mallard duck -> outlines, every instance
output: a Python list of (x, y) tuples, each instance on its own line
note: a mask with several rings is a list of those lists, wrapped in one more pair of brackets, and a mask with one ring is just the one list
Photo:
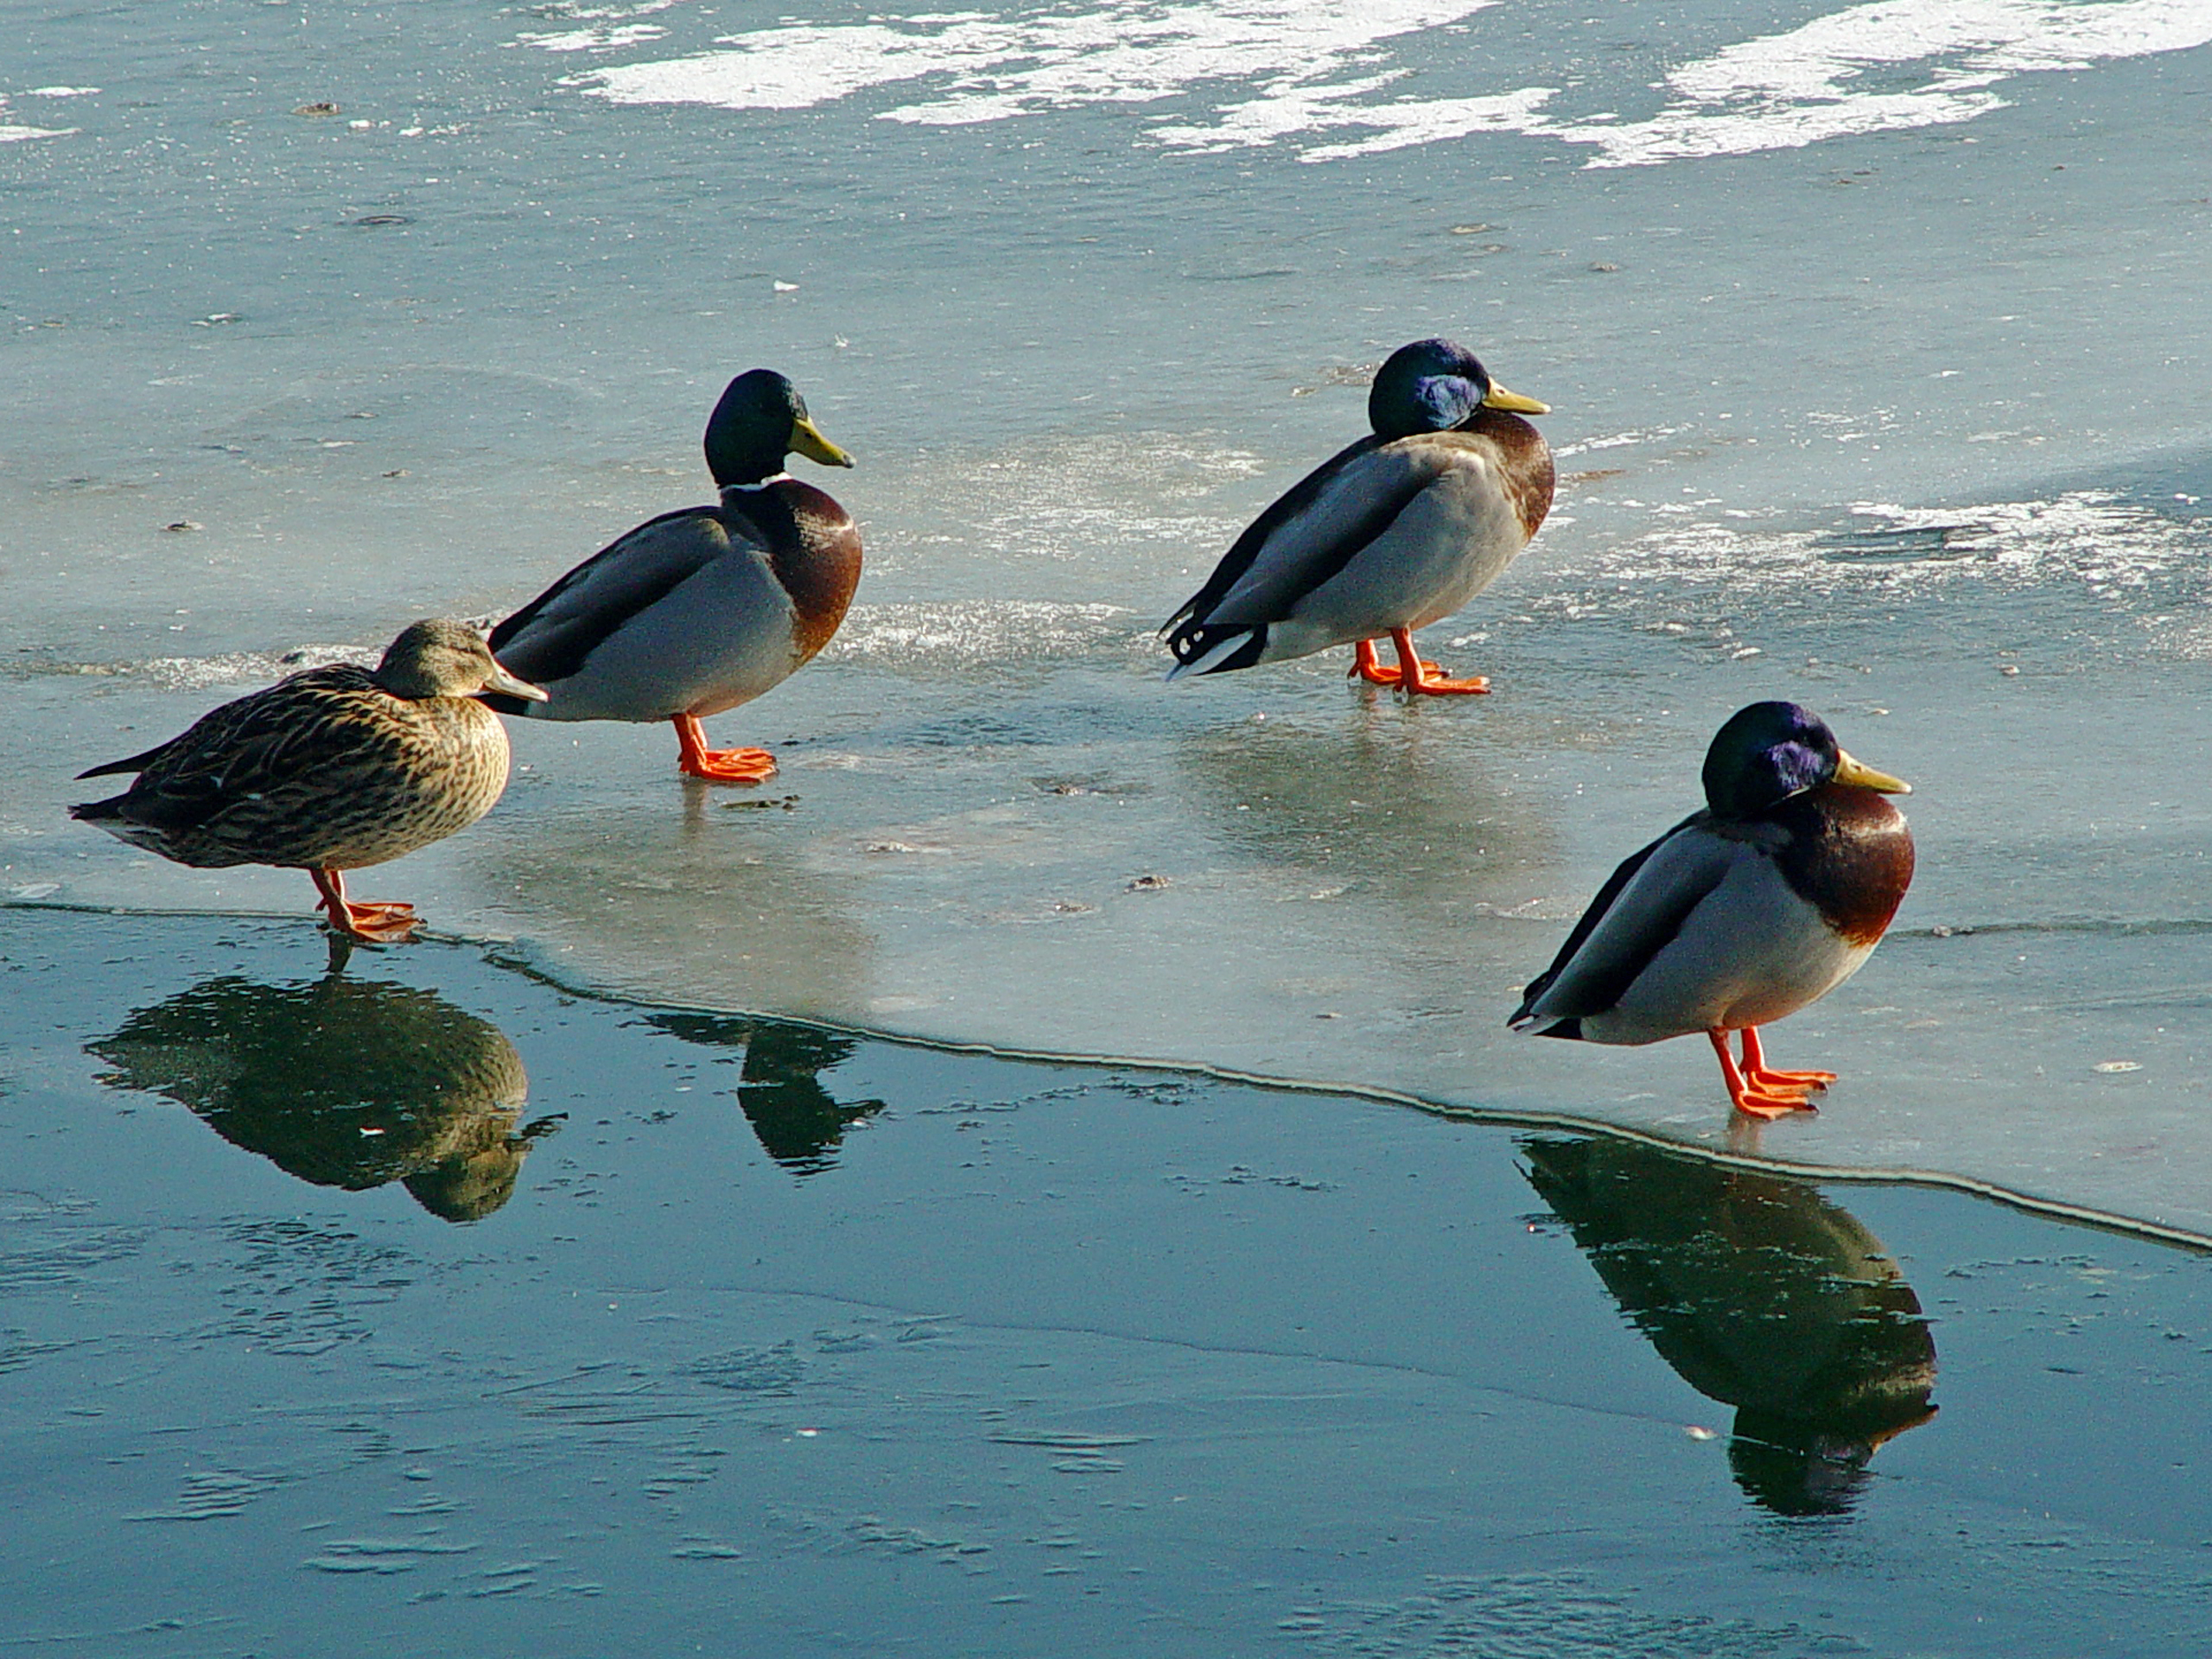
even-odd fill
[[(1813, 1109), (1808, 1096), (1836, 1079), (1831, 1071), (1779, 1071), (1766, 1066), (1757, 1028), (1814, 1002), (1859, 969), (1887, 928), (1912, 878), (1915, 847), (1904, 817), (1883, 796), (1910, 792), (1908, 784), (1868, 767), (1842, 751), (1825, 721), (1794, 702), (1755, 702), (1730, 717), (1713, 740), (1701, 773), (1707, 805), (1620, 865), (1587, 909), (1550, 967), (1530, 984), (1510, 1023), (1517, 1032), (1634, 1046), (1703, 1030), (1713, 1042), (1734, 1109), (1763, 1119)], [(1741, 1033), (1742, 1063), (1729, 1052), (1728, 1032)]]
[(389, 944), (407, 938), (419, 923), (410, 904), (349, 902), (341, 872), (386, 861), (455, 833), (485, 815), (501, 795), (508, 776), (508, 746), (502, 722), (475, 697), (486, 690), (530, 700), (545, 694), (503, 669), (475, 631), (455, 620), (419, 620), (398, 634), (374, 671), (347, 664), (313, 669), (213, 710), (178, 737), (139, 754), (86, 770), (79, 778), (137, 772), (125, 794), (71, 807), (72, 817), (193, 868), (254, 863), (308, 870), (332, 926), (348, 938)]
[(758, 368), (732, 380), (712, 413), (703, 438), (707, 463), (721, 492), (720, 505), (670, 512), (636, 527), (568, 574), (492, 631), (493, 649), (518, 673), (546, 689), (548, 700), (527, 707), (492, 699), (501, 711), (562, 721), (674, 721), (683, 773), (715, 782), (759, 783), (774, 773), (777, 763), (766, 749), (709, 750), (699, 721), (761, 696), (810, 659), (836, 632), (861, 575), (861, 546), (855, 522), (831, 496), (785, 473), (785, 457), (793, 451), (827, 466), (851, 467), (853, 459), (819, 432), (788, 378)]
[[(1205, 583), (1162, 628), (1176, 662), (1168, 680), (1296, 658), (1344, 643), (1356, 645), (1352, 676), (1418, 695), (1486, 693), (1486, 678), (1452, 678), (1416, 654), (1412, 632), (1458, 610), (1506, 569), (1542, 524), (1554, 494), (1554, 468), (1544, 438), (1518, 415), (1548, 413), (1548, 405), (1496, 385), (1473, 354), (1451, 340), (1433, 338), (1399, 347), (1376, 374), (1368, 410), (1373, 433), (1333, 456), (1273, 504), (1242, 534)], [(1399, 666), (1382, 667), (1374, 642), (1387, 634), (1395, 644)]]

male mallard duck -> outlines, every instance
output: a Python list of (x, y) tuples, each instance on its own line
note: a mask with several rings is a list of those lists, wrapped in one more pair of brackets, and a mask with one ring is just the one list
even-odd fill
[[(1209, 579), (1163, 628), (1177, 663), (1166, 678), (1224, 671), (1306, 655), (1343, 643), (1357, 645), (1353, 674), (1371, 683), (1430, 695), (1487, 692), (1486, 678), (1450, 678), (1416, 654), (1411, 632), (1457, 611), (1500, 575), (1533, 537), (1548, 511), (1555, 477), (1549, 450), (1540, 433), (1516, 413), (1548, 413), (1548, 405), (1496, 385), (1474, 355), (1449, 340), (1430, 339), (1400, 347), (1376, 373), (1368, 404), (1373, 434), (1338, 453), (1273, 504), (1239, 537)], [(1395, 645), (1399, 667), (1381, 668), (1373, 641), (1388, 633)]]
[(308, 870), (333, 927), (346, 937), (374, 942), (404, 941), (418, 924), (410, 905), (347, 901), (340, 872), (389, 861), (457, 832), (483, 816), (500, 797), (508, 776), (508, 744), (500, 720), (475, 698), (488, 690), (532, 700), (545, 695), (504, 670), (475, 631), (455, 620), (420, 620), (396, 638), (374, 671), (347, 664), (311, 670), (213, 710), (178, 737), (136, 756), (91, 768), (79, 777), (139, 773), (125, 794), (71, 807), (71, 816), (189, 868), (224, 868), (249, 862)]
[(528, 708), (493, 698), (500, 710), (552, 720), (673, 721), (679, 738), (681, 771), (710, 781), (760, 783), (777, 769), (766, 749), (709, 750), (699, 720), (756, 698), (787, 677), (825, 645), (841, 623), (860, 577), (862, 550), (855, 522), (830, 495), (784, 473), (785, 456), (794, 451), (828, 466), (851, 467), (851, 457), (818, 432), (792, 385), (780, 373), (757, 368), (732, 380), (709, 418), (703, 445), (721, 503), (665, 513), (633, 529), (568, 574), (493, 630), (492, 648), (518, 673), (546, 688), (548, 701)]
[[(1812, 1108), (1807, 1096), (1835, 1079), (1830, 1071), (1776, 1071), (1765, 1066), (1757, 1028), (1816, 1001), (1860, 967), (1891, 920), (1914, 873), (1914, 845), (1904, 818), (1882, 795), (1910, 792), (1909, 785), (1866, 766), (1841, 750), (1824, 721), (1795, 703), (1764, 701), (1737, 712), (1714, 736), (1701, 773), (1708, 805), (1621, 864), (1584, 914), (1550, 968), (1529, 985), (1510, 1025), (1517, 1032), (1636, 1046), (1701, 1030), (1711, 1039), (1735, 1109), (1764, 1118)], [(1729, 1030), (1741, 1031), (1741, 1069), (1726, 1046)]]

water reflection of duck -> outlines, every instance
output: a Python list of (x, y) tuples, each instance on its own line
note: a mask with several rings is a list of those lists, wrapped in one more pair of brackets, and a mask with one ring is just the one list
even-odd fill
[(847, 1060), (858, 1049), (858, 1040), (823, 1029), (772, 1020), (698, 1014), (666, 1014), (650, 1016), (652, 1024), (684, 1040), (708, 1046), (743, 1047), (744, 1056), (737, 1092), (740, 1104), (764, 1150), (779, 1163), (803, 1176), (833, 1168), (846, 1129), (884, 1110), (885, 1102), (877, 1098), (841, 1103), (823, 1084), (820, 1075)]
[(1936, 1347), (1916, 1297), (1883, 1246), (1857, 1219), (1802, 1183), (1744, 1171), (1635, 1143), (1592, 1139), (1524, 1141), (1529, 1182), (1568, 1229), (1629, 1319), (1686, 1382), (1710, 1398), (1738, 1408), (1729, 1458), (1739, 1484), (1760, 1504), (1783, 1514), (1840, 1513), (1852, 1505), (1872, 1453), (1887, 1440), (1935, 1415)]
[[(1368, 400), (1371, 434), (1338, 453), (1273, 504), (1242, 534), (1198, 592), (1163, 627), (1177, 664), (1168, 679), (1229, 671), (1353, 643), (1355, 677), (1426, 695), (1487, 692), (1484, 678), (1450, 679), (1416, 654), (1411, 632), (1456, 612), (1497, 578), (1528, 543), (1547, 515), (1554, 491), (1554, 462), (1544, 440), (1520, 415), (1548, 413), (1547, 405), (1497, 385), (1473, 354), (1449, 340), (1430, 339), (1400, 347), (1377, 372)], [(1387, 635), (1394, 641), (1400, 666), (1381, 668), (1373, 642)]]
[(129, 1018), (115, 1033), (86, 1046), (117, 1069), (104, 1083), (158, 1093), (190, 1108), (227, 1141), (313, 1184), (361, 1192), (397, 1179), (425, 1209), (450, 1222), (479, 1220), (507, 1203), (531, 1141), (555, 1125), (550, 1118), (517, 1130), (529, 1083), (520, 1057), (503, 1032), (426, 989), (333, 974), (312, 984), (265, 984), (235, 976), (215, 976)]

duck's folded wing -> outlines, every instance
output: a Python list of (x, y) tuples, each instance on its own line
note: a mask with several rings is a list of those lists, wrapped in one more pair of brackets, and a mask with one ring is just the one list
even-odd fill
[(1548, 969), (1527, 986), (1522, 1004), (1508, 1022), (1516, 1031), (1595, 1015), (1612, 1007), (1662, 949), (1676, 937), (1691, 912), (1722, 882), (1744, 848), (1704, 830), (1709, 814), (1701, 810), (1620, 864), (1587, 908)]
[(1438, 476), (1434, 458), (1402, 447), (1382, 447), (1372, 435), (1346, 448), (1303, 480), (1254, 521), (1231, 547), (1205, 586), (1169, 620), (1170, 629), (1187, 617), (1202, 625), (1257, 624), (1284, 620), (1300, 599), (1325, 583), (1389, 528), (1409, 503)]
[(378, 718), (389, 700), (360, 670), (343, 665), (303, 676), (219, 709), (156, 753), (157, 759), (124, 798), (124, 817), (153, 828), (172, 831), (200, 828), (235, 803), (257, 800), (309, 778), (327, 785), (341, 781), (346, 770), (396, 756), (404, 740), (390, 718)]
[(489, 645), (504, 666), (524, 680), (541, 684), (564, 679), (578, 671), (595, 648), (626, 624), (739, 545), (728, 516), (711, 507), (675, 511), (641, 524), (570, 571), (543, 593), (497, 626), (490, 634)]

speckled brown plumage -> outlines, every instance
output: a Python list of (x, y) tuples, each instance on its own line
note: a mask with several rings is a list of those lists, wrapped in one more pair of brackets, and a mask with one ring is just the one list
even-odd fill
[(472, 698), (411, 700), (385, 691), (368, 669), (343, 664), (312, 670), (213, 711), (177, 738), (140, 758), (139, 778), (124, 795), (73, 809), (73, 815), (181, 864), (205, 868), (256, 863), (286, 868), (353, 869), (391, 860), (456, 832), (481, 817), (499, 798), (507, 778), (509, 746), (499, 718)]
[[(507, 779), (509, 748), (501, 721), (474, 696), (488, 688), (531, 697), (543, 694), (505, 672), (474, 632), (456, 622), (429, 620), (404, 630), (374, 671), (346, 664), (308, 671), (211, 712), (175, 740), (137, 755), (88, 770), (83, 777), (134, 772), (139, 776), (124, 794), (72, 807), (73, 817), (194, 868), (255, 863), (309, 870), (340, 926), (372, 938), (375, 907), (346, 906), (334, 873), (381, 863), (453, 834), (481, 817), (499, 798)], [(401, 906), (383, 906), (397, 937), (412, 925)]]

